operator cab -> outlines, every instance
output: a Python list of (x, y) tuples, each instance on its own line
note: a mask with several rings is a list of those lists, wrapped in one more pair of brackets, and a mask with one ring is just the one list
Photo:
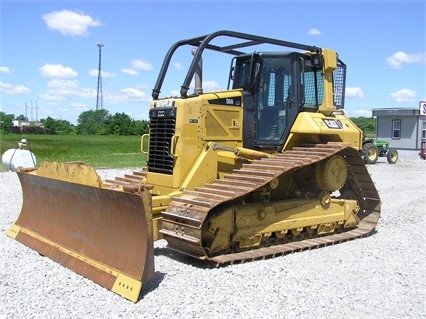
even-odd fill
[(299, 112), (304, 111), (317, 111), (323, 99), (324, 92), (321, 71), (322, 63), (312, 63), (312, 56), (307, 54), (293, 52), (289, 53), (257, 53), (242, 55), (234, 58), (231, 67), (230, 87), (232, 82), (232, 89), (242, 88), (244, 92), (244, 147), (263, 149), (280, 149), (284, 143)]

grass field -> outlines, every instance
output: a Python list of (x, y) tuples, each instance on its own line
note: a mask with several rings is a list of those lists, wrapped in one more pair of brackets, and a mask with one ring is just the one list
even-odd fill
[[(8, 134), (0, 134), (0, 150), (2, 155), (7, 149), (16, 149), (18, 140), (26, 138), (32, 151), (36, 157), (37, 163), (37, 167), (43, 160), (54, 161), (81, 161), (98, 168), (142, 167), (146, 165), (146, 155), (142, 154), (140, 150), (140, 136), (110, 136), (88, 135), (84, 136), (78, 135), (30, 135)], [(4, 165), (1, 165), (0, 171), (5, 171)]]

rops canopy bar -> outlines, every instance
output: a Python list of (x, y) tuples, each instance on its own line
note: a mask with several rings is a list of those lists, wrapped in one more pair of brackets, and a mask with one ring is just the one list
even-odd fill
[[(176, 42), (168, 51), (163, 63), (152, 94), (154, 100), (158, 99), (164, 79), (166, 74), (172, 57), (175, 51), (180, 47), (186, 45), (191, 45), (198, 48), (195, 53), (191, 64), (188, 70), (187, 74), (180, 91), (181, 97), (186, 97), (189, 86), (195, 72), (197, 66), (205, 49), (222, 52), (234, 55), (244, 54), (245, 52), (235, 50), (242, 48), (262, 44), (268, 44), (314, 52), (320, 52), (321, 49), (315, 46), (302, 44), (249, 34), (225, 30), (221, 30), (210, 34)], [(221, 36), (225, 36), (237, 39), (247, 40), (249, 41), (232, 44), (234, 45), (220, 46), (209, 44), (212, 40)]]

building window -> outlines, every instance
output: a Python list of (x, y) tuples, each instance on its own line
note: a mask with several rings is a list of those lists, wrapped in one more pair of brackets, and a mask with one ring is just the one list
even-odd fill
[(392, 120), (392, 139), (400, 139), (401, 137), (401, 120)]
[(426, 120), (422, 121), (422, 139), (425, 140), (426, 140)]

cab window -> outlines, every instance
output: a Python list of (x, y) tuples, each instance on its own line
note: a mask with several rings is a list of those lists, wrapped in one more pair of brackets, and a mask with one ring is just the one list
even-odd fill
[(292, 59), (284, 57), (276, 58), (278, 57), (264, 57), (260, 72), (260, 80), (257, 101), (257, 140), (261, 142), (277, 142), (281, 140), (287, 124), (287, 120), (286, 116), (287, 110), (287, 105), (292, 93), (291, 88), (292, 77), (291, 74), (291, 63)]

